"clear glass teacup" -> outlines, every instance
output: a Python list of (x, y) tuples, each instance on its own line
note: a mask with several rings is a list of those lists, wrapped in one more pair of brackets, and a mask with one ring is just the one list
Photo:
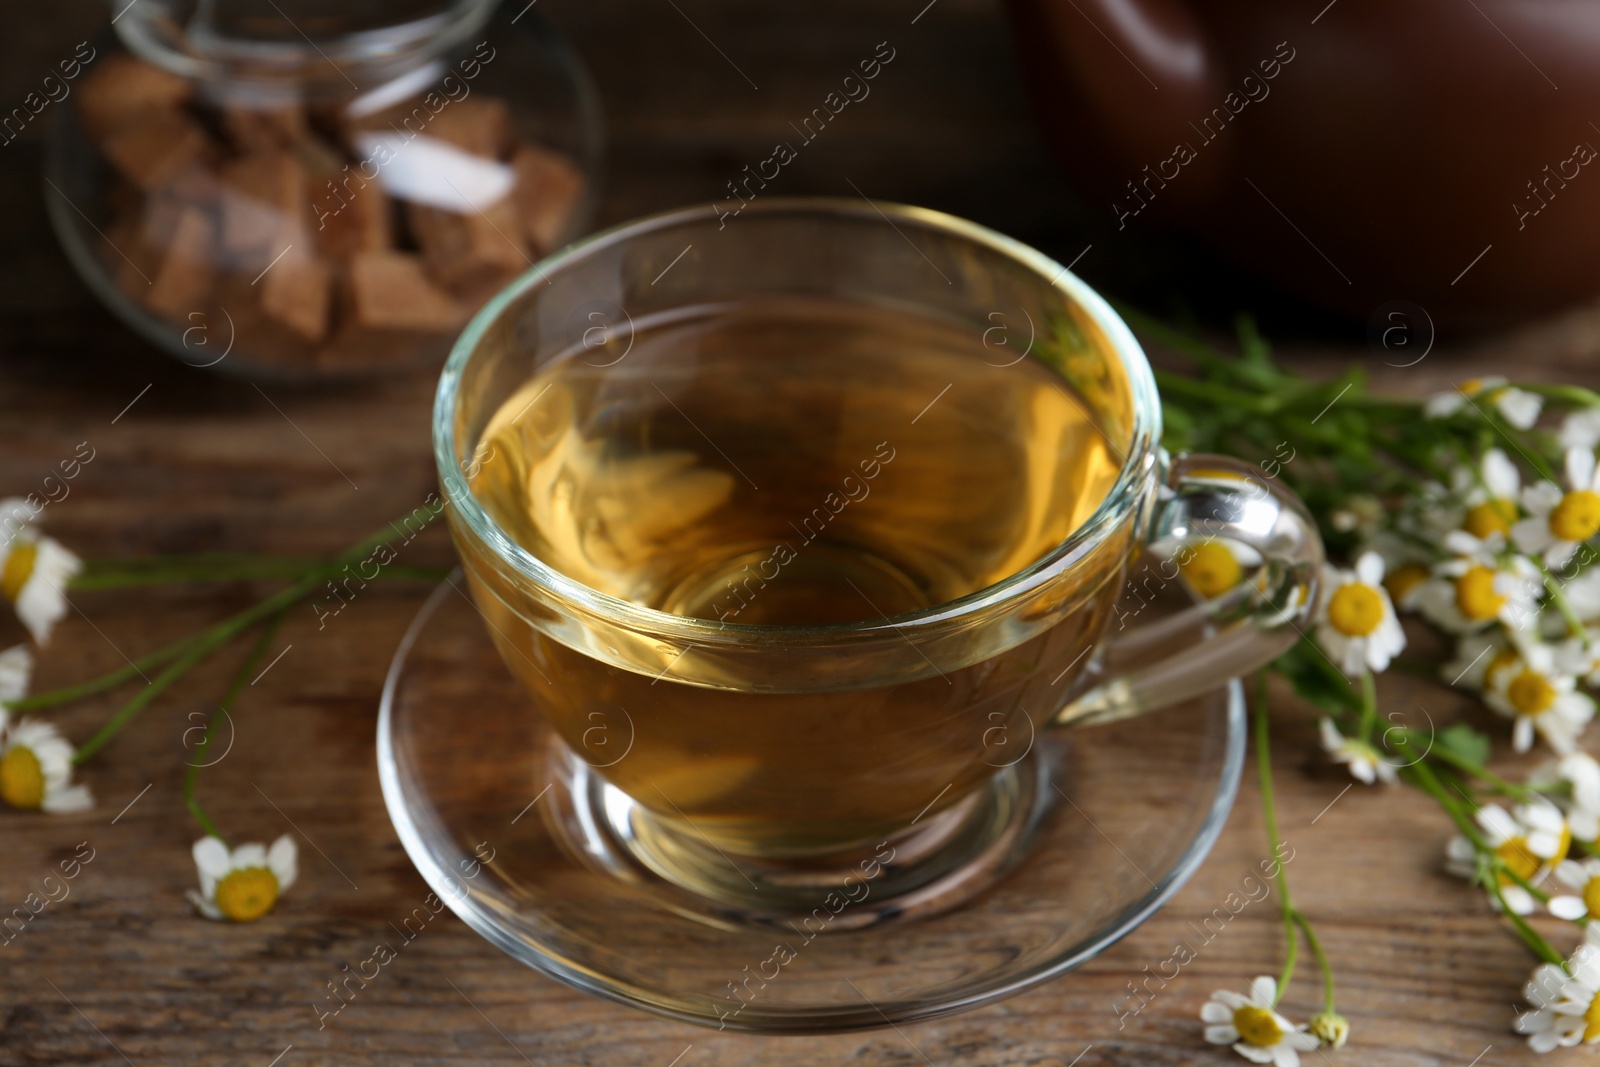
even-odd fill
[[(654, 216), (593, 236), (545, 261), (489, 303), (460, 338), (440, 381), (433, 432), (450, 524), (474, 598), (505, 661), (534, 702), (529, 729), (554, 729), (559, 796), (545, 811), (576, 857), (657, 888), (717, 922), (802, 922), (824, 895), (852, 902), (837, 930), (944, 909), (983, 889), (1018, 860), (1049, 803), (1053, 756), (1065, 727), (1120, 719), (1191, 697), (1270, 660), (1298, 636), (1315, 604), (1322, 545), (1300, 502), (1256, 467), (1221, 456), (1168, 457), (1159, 446), (1161, 409), (1151, 370), (1130, 330), (1090, 287), (1040, 253), (976, 225), (931, 211), (855, 200), (756, 200), (735, 218), (706, 207)], [(1117, 601), (1130, 580), (1145, 598), (1172, 587), (1212, 541), (1224, 544), (1240, 578), (1190, 610), (1151, 626)]]

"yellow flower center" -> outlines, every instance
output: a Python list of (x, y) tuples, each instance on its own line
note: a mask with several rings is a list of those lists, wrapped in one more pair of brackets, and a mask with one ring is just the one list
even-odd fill
[(1567, 493), (1549, 514), (1548, 523), (1550, 532), (1560, 540), (1574, 542), (1585, 541), (1600, 530), (1600, 494), (1590, 490), (1577, 490)]
[(1548, 710), (1556, 700), (1557, 694), (1553, 685), (1539, 673), (1525, 668), (1507, 687), (1507, 698), (1518, 714), (1531, 716), (1540, 714)]
[(31, 749), (18, 745), (10, 748), (0, 759), (0, 799), (13, 808), (24, 810), (36, 810), (41, 807), (45, 791), (44, 778), (39, 760)]
[(1483, 389), (1483, 382), (1481, 378), (1472, 378), (1464, 381), (1459, 384), (1460, 391), (1469, 396), (1475, 395)]
[(1486, 566), (1475, 565), (1457, 579), (1455, 600), (1459, 610), (1470, 620), (1481, 621), (1495, 617), (1508, 600), (1507, 596), (1497, 593), (1494, 587), (1496, 575), (1494, 570)]
[(1269, 1047), (1278, 1044), (1282, 1039), (1284, 1032), (1278, 1024), (1271, 1011), (1254, 1005), (1247, 1005), (1234, 1010), (1233, 1022), (1244, 1041), (1254, 1046)]
[(1328, 618), (1331, 625), (1342, 634), (1351, 637), (1365, 637), (1374, 632), (1383, 621), (1384, 611), (1383, 601), (1376, 589), (1361, 583), (1349, 583), (1339, 588), (1330, 600), (1328, 611)]
[(0, 592), (10, 601), (15, 602), (32, 574), (38, 550), (34, 542), (24, 542), (16, 545), (6, 557), (4, 565), (0, 570)]
[(1545, 861), (1528, 850), (1526, 839), (1520, 836), (1509, 839), (1495, 849), (1495, 854), (1509, 870), (1501, 873), (1499, 879), (1502, 886), (1514, 884), (1513, 874), (1529, 881), (1534, 880)]
[(1392, 598), (1397, 602), (1403, 601), (1410, 592), (1428, 578), (1429, 570), (1421, 564), (1406, 564), (1389, 573), (1385, 578), (1383, 583)]
[(1583, 1037), (1583, 1042), (1593, 1042), (1600, 1038), (1600, 995), (1596, 995), (1591, 1001), (1583, 1016), (1586, 1025)]
[(229, 919), (238, 922), (249, 922), (261, 918), (274, 907), (279, 891), (278, 880), (269, 869), (261, 867), (249, 867), (232, 871), (217, 883), (215, 898), (218, 909)]
[(1600, 878), (1591, 878), (1586, 884), (1582, 892), (1582, 898), (1589, 914), (1600, 918)]
[(1463, 523), (1463, 529), (1474, 537), (1485, 539), (1495, 533), (1508, 534), (1517, 515), (1516, 505), (1510, 500), (1499, 498), (1485, 501), (1468, 510)]
[(1195, 546), (1187, 562), (1180, 564), (1180, 570), (1184, 577), (1200, 595), (1209, 599), (1219, 596), (1238, 584), (1242, 575), (1241, 565), (1225, 544), (1214, 539)]

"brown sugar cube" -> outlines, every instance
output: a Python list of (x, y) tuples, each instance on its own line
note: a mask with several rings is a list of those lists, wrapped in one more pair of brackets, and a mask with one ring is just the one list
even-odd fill
[(255, 284), (260, 290), (260, 307), (266, 317), (279, 323), (307, 342), (321, 341), (327, 335), (331, 302), (332, 272), (325, 262), (309, 254), (299, 254), (297, 250), (272, 266)]
[(516, 176), (514, 194), (527, 238), (541, 256), (555, 249), (569, 230), (573, 216), (584, 193), (585, 180), (579, 169), (563, 156), (528, 145), (521, 145), (513, 154), (511, 162)]
[(148, 191), (173, 179), (182, 172), (205, 162), (208, 156), (208, 141), (198, 125), (180, 112), (151, 112), (131, 119), (104, 140), (102, 150), (114, 167), (140, 189)]
[(459, 294), (479, 290), (508, 273), (523, 270), (531, 265), (521, 222), (512, 197), (508, 195), (480, 211), (468, 209), (462, 213), (414, 204), (408, 206), (410, 224), (431, 275), (453, 292)]
[(191, 96), (191, 84), (186, 80), (129, 55), (115, 54), (100, 59), (77, 89), (78, 113), (90, 138), (96, 141), (102, 141), (135, 118), (154, 112), (176, 113)]
[(366, 181), (353, 168), (336, 179), (331, 190), (326, 181), (312, 189), (311, 200), (318, 246), (325, 255), (336, 260), (346, 260), (359, 253), (381, 251), (394, 245), (392, 201), (376, 181)]
[(412, 254), (393, 252), (376, 252), (357, 255), (350, 261), (348, 279), (351, 324), (362, 329), (443, 332), (452, 330), (460, 323), (461, 309), (451, 296), (434, 285), (425, 272), (421, 259)]
[(496, 159), (504, 159), (513, 147), (514, 135), (509, 109), (502, 98), (471, 96), (461, 100), (449, 102), (432, 118), (423, 131), (427, 135), (444, 141), (471, 154)]
[(148, 307), (167, 318), (180, 321), (191, 312), (202, 310), (211, 293), (214, 280), (214, 254), (215, 226), (207, 213), (199, 209), (191, 208), (183, 211), (176, 223), (145, 297)]
[(222, 125), (230, 140), (240, 152), (247, 154), (294, 148), (308, 136), (307, 115), (302, 107), (295, 105), (280, 107), (249, 107), (238, 105), (225, 105), (221, 110)]
[(303, 237), (308, 217), (305, 167), (289, 153), (274, 152), (247, 155), (224, 166), (221, 171), (222, 245), (231, 262), (242, 267), (263, 267), (288, 246)]
[(406, 366), (441, 357), (465, 316), (465, 309), (429, 279), (418, 256), (409, 253), (381, 252), (358, 254), (345, 269), (342, 323), (315, 356), (317, 365), (328, 372), (378, 366)]

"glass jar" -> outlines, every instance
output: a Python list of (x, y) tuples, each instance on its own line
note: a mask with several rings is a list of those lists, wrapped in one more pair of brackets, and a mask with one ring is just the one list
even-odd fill
[(601, 137), (597, 100), (580, 60), (528, 4), (477, 0), (143, 0), (120, 8), (110, 35), (83, 60), (47, 153), (45, 196), (56, 231), (77, 269), (105, 303), (140, 333), (190, 365), (284, 379), (352, 377), (440, 365), (456, 333), (489, 296), (587, 228), (594, 202)]

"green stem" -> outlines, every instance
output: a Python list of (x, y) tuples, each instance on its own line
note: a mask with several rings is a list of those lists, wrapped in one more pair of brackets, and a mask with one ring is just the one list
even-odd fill
[(1512, 383), (1515, 388), (1549, 398), (1564, 401), (1580, 407), (1600, 407), (1600, 394), (1586, 388), (1574, 385), (1538, 383)]
[(287, 612), (281, 611), (267, 622), (260, 637), (241, 663), (217, 710), (207, 722), (203, 738), (197, 746), (185, 775), (183, 794), (185, 806), (205, 833), (226, 843), (226, 838), (198, 801), (196, 790), (200, 771), (206, 764), (204, 758), (215, 732), (234, 707), (248, 679), (254, 674), (257, 665), (278, 631)]
[(1255, 709), (1255, 743), (1261, 800), (1270, 850), (1277, 864), (1277, 882), (1286, 937), (1285, 961), (1278, 980), (1275, 1004), (1283, 997), (1293, 976), (1297, 960), (1298, 941), (1290, 892), (1281, 862), (1281, 842), (1278, 831), (1270, 763), (1270, 741), (1267, 708), (1268, 672), (1264, 670), (1258, 674), (1258, 692)]
[(1511, 910), (1504, 898), (1498, 875), (1503, 872), (1536, 896), (1548, 900), (1548, 895), (1535, 889), (1500, 861), (1456, 800), (1448, 794), (1432, 770), (1425, 762), (1419, 761), (1407, 769), (1418, 785), (1433, 796), (1472, 844), (1482, 859), (1483, 881), (1499, 904), (1502, 912), (1524, 942), (1539, 959), (1561, 965), (1563, 961), (1559, 953), (1520, 916)]
[(1500, 906), (1502, 912), (1527, 946), (1541, 961), (1555, 964), (1564, 968), (1564, 959), (1545, 938), (1538, 934), (1524, 918), (1511, 910), (1496, 879), (1491, 876), (1489, 880), (1491, 889)]
[(333, 563), (308, 575), (293, 585), (208, 630), (193, 640), (192, 647), (125, 704), (102, 728), (76, 751), (73, 757), (74, 764), (81, 764), (97, 752), (171, 684), (208, 656), (256, 623), (291, 606), (308, 595), (347, 562), (361, 558), (394, 533), (387, 525), (383, 531), (369, 537), (341, 554)]
[(1314, 931), (1310, 922), (1298, 909), (1294, 914), (1296, 920), (1321, 973), (1324, 989), (1324, 1013), (1334, 1013), (1336, 1003), (1333, 971), (1320, 942)]
[(1377, 709), (1375, 681), (1371, 670), (1363, 670), (1361, 677), (1361, 697), (1362, 703), (1358, 728), (1358, 738), (1368, 744), (1372, 743), (1371, 733), (1376, 719)]
[(1590, 648), (1590, 639), (1587, 629), (1577, 615), (1562, 591), (1559, 584), (1541, 559), (1538, 564), (1552, 603), (1564, 620), (1573, 636), (1577, 637), (1585, 650)]
[[(1424, 751), (1423, 758), (1437, 759), (1483, 782), (1497, 793), (1518, 800), (1526, 801), (1535, 796), (1538, 790), (1528, 786), (1519, 785), (1491, 772), (1484, 767), (1442, 746), (1435, 746)], [(1427, 737), (1418, 731), (1408, 729), (1403, 731), (1404, 740), (1408, 745), (1416, 743), (1419, 737)]]
[(127, 665), (100, 677), (69, 687), (32, 695), (6, 704), (6, 708), (15, 711), (27, 711), (42, 710), (74, 702), (115, 687), (136, 678), (145, 677), (144, 672), (160, 666), (181, 655), (203, 638), (204, 634), (194, 634), (131, 662)]
[[(192, 568), (146, 567), (139, 561), (131, 561), (129, 566), (117, 566), (118, 561), (92, 563), (72, 581), (71, 589), (83, 591), (100, 591), (160, 585), (292, 580), (301, 578), (313, 571), (329, 574), (326, 562), (284, 558), (240, 561), (229, 557), (196, 557)], [(392, 566), (383, 569), (370, 580), (402, 580), (439, 581), (448, 573), (447, 569), (413, 566)]]

